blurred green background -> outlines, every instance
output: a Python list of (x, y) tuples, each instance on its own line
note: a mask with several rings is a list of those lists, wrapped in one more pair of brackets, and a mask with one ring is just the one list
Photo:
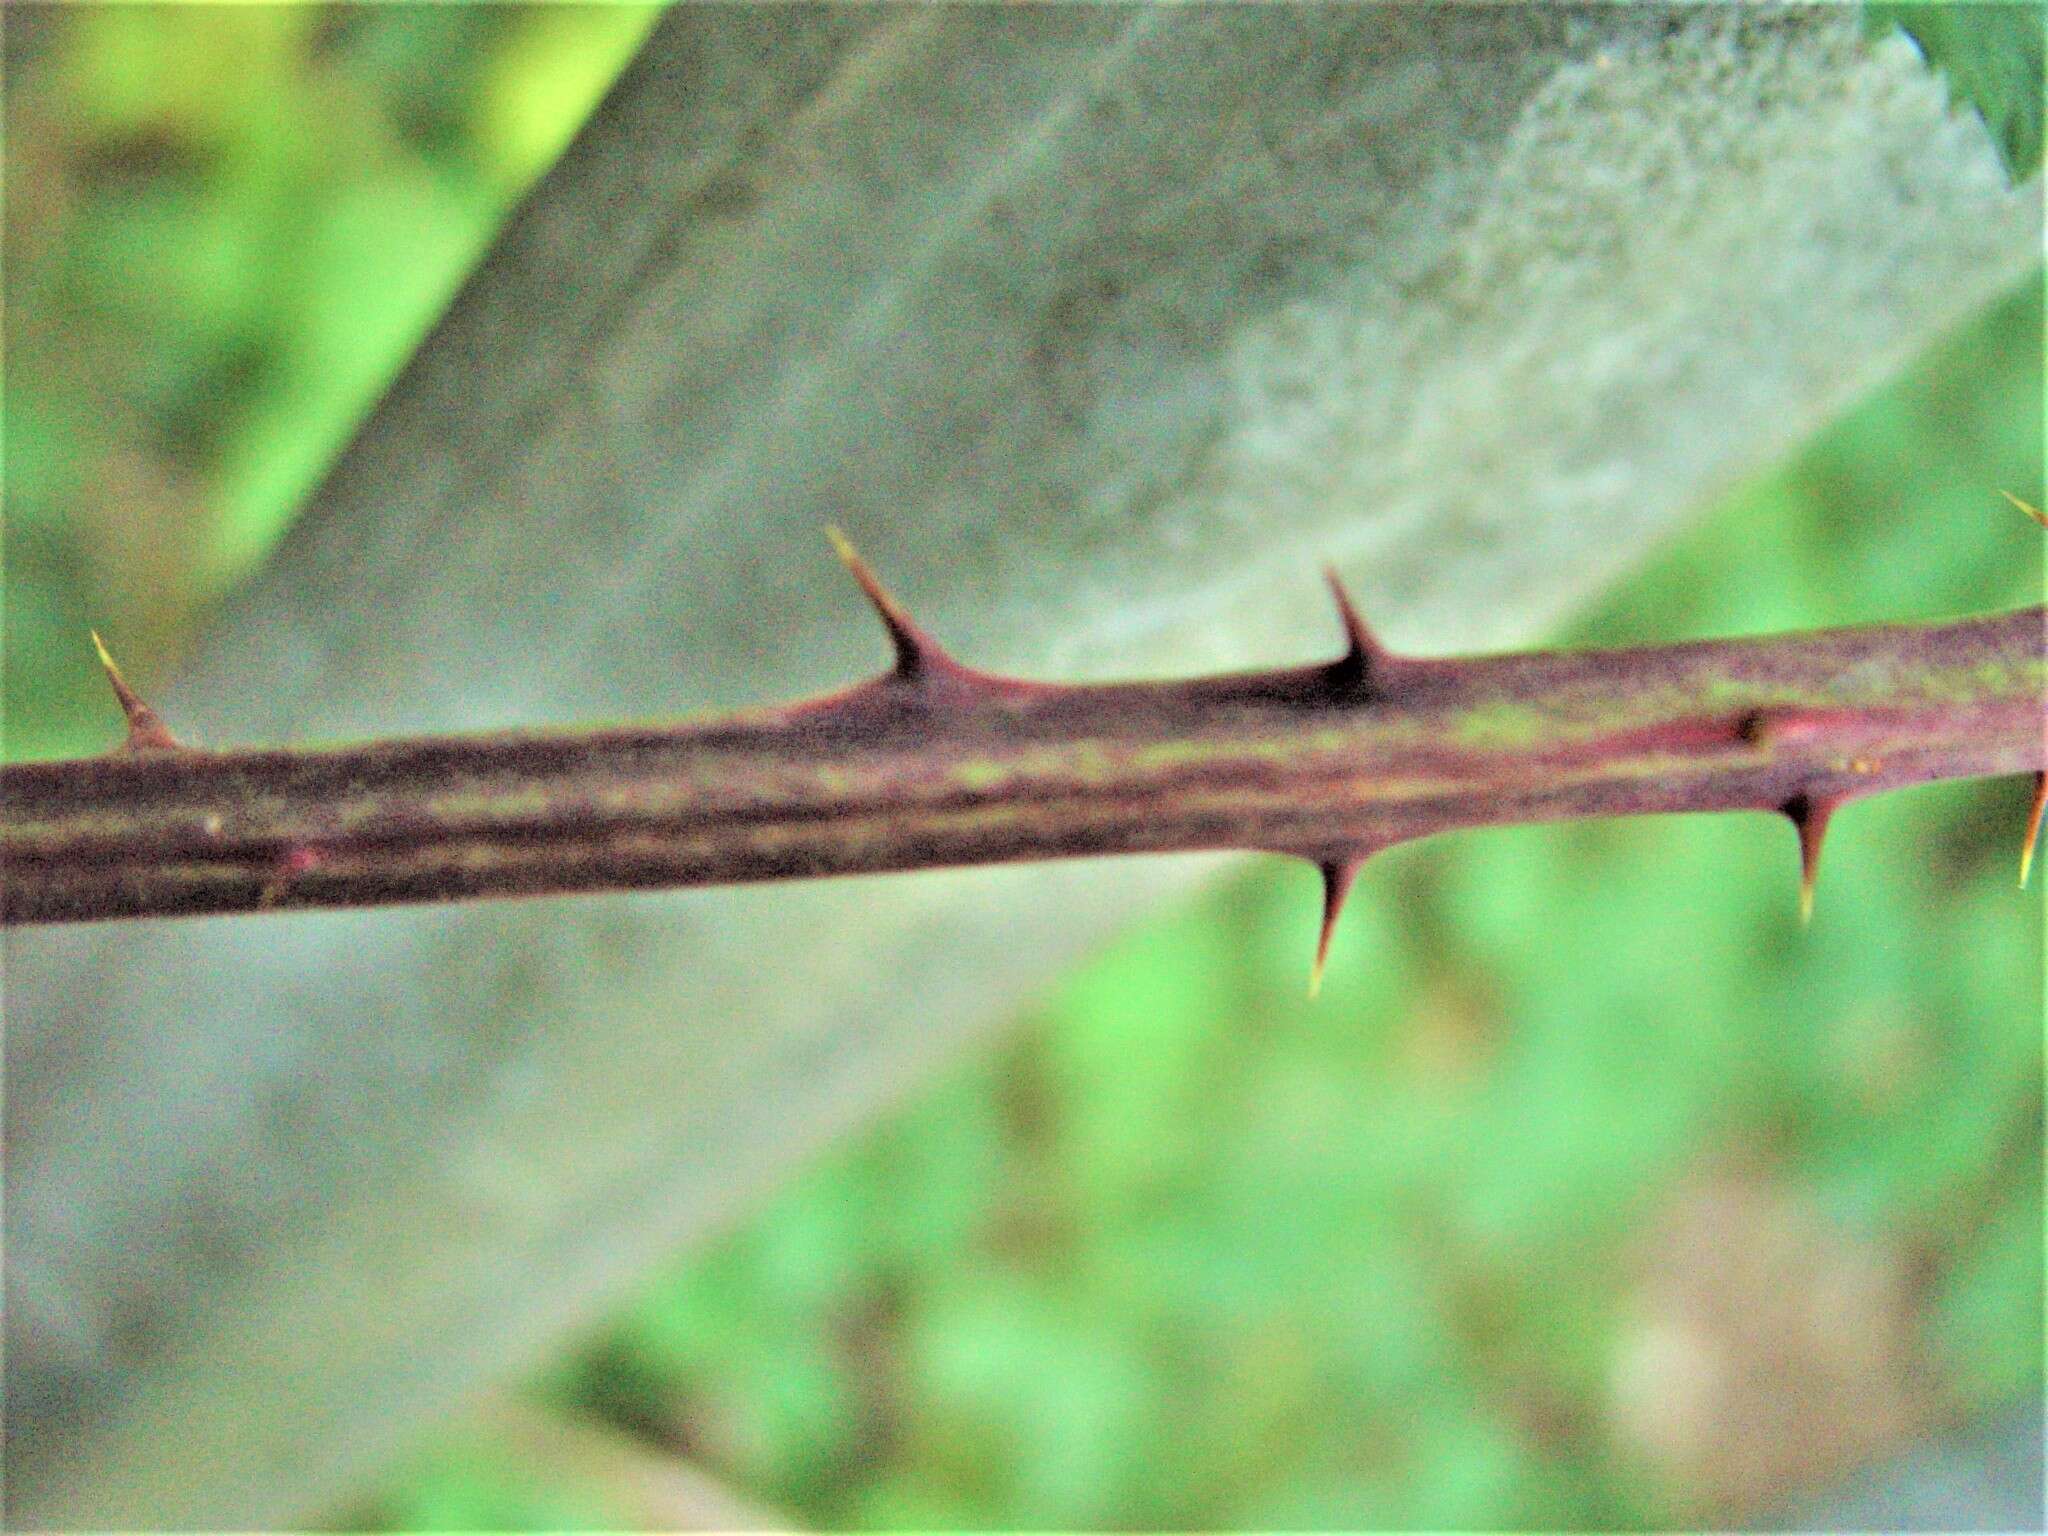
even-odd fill
[[(829, 1526), (1614, 1526), (1743, 1520), (1887, 1451), (2042, 1388), (2041, 907), (2012, 889), (2025, 785), (1938, 786), (1853, 808), (1836, 822), (1811, 930), (1796, 924), (1794, 835), (1770, 817), (1679, 818), (1458, 834), (1376, 859), (1345, 916), (1321, 1002), (1302, 998), (1316, 897), (1306, 870), (1262, 862), (1108, 945), (1005, 1037), (824, 1158), (714, 1246), (651, 1278), (607, 1323), (396, 1471), (335, 1523), (406, 1528), (686, 1524), (717, 1491), (664, 1477), (679, 1457), (757, 1517)], [(103, 7), (8, 15), (5, 751), (16, 758), (102, 750), (118, 727), (84, 634), (97, 625), (140, 686), (167, 675), (208, 611), (263, 555), (532, 179), (546, 167), (653, 19), (647, 7)], [(2041, 498), (2041, 295), (2038, 280), (1977, 319), (1783, 467), (1732, 494), (1560, 642), (1641, 642), (1983, 610), (2039, 600), (2041, 536), (1995, 493)]]

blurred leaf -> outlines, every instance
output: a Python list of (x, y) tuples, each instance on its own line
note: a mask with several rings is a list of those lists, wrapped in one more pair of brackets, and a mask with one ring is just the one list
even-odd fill
[(407, 1475), (395, 1481), (390, 1492), (369, 1513), (379, 1529), (430, 1532), (467, 1531), (556, 1531), (616, 1529), (616, 1515), (596, 1489), (584, 1489), (554, 1475), (556, 1469), (519, 1462), (482, 1434), (459, 1432), (439, 1440), (412, 1460)]
[(529, 5), (515, 11), (516, 22), (485, 76), (475, 109), (474, 131), (492, 174), (507, 189), (518, 192), (552, 163), (662, 12), (662, 3), (613, 3), (584, 9)]
[(2037, 0), (2006, 3), (1990, 0), (1956, 3), (1952, 0), (1871, 0), (1866, 5), (1866, 25), (1878, 36), (1896, 27), (1907, 34), (1948, 81), (1952, 98), (1972, 105), (1985, 120), (2014, 179), (2023, 180), (2041, 167), (2043, 154), (2044, 24), (2048, 14)]

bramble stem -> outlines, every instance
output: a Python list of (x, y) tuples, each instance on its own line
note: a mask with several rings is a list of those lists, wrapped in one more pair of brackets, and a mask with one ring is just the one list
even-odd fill
[(1330, 665), (1198, 680), (1067, 687), (996, 678), (955, 664), (891, 605), (898, 671), (841, 694), (789, 706), (651, 728), (453, 736), (302, 750), (127, 749), (103, 757), (0, 767), (0, 920), (10, 924), (312, 908), (766, 880), (1120, 853), (1253, 848), (1298, 855), (1340, 872), (1380, 847), (1451, 828), (1601, 815), (1745, 809), (1782, 810), (1806, 826), (1849, 798), (1921, 782), (2047, 769), (2043, 608), (1940, 624), (1896, 625), (1639, 649), (1422, 660), (1384, 653), (1349, 613), (1353, 650)]

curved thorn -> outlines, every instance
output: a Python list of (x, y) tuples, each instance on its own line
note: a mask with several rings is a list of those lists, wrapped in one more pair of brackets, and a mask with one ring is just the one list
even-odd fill
[(1813, 909), (1814, 891), (1823, 840), (1831, 817), (1840, 802), (1835, 800), (1823, 800), (1801, 795), (1786, 803), (1782, 811), (1793, 822), (1799, 838), (1801, 866), (1800, 889), (1800, 912), (1802, 925), (1810, 923)]
[(887, 630), (895, 655), (895, 675), (907, 679), (915, 678), (951, 662), (939, 645), (917, 625), (887, 590), (840, 529), (829, 524), (825, 530), (839, 557), (861, 587)]
[(2000, 494), (2015, 507), (2046, 528), (2048, 528), (2048, 515), (2041, 510), (2007, 491), (2001, 490)]
[(96, 630), (88, 630), (98, 657), (130, 728), (126, 746), (127, 750), (176, 749), (182, 745), (162, 722), (157, 713), (129, 687)]
[(2024, 833), (2020, 861), (2019, 884), (2023, 889), (2027, 884), (2036, 847), (2044, 817), (2044, 810), (2048, 810), (2048, 770), (2035, 774), (2035, 791)]
[(1308, 997), (1313, 1001), (1319, 993), (1335, 928), (1343, 906), (1363, 861), (1361, 857), (1338, 862), (1327, 862), (1319, 864), (1324, 890), (1324, 904), (1320, 928), (1308, 986)]
[(1333, 677), (1355, 684), (1370, 682), (1390, 658), (1390, 654), (1372, 633), (1353, 602), (1333, 564), (1324, 564), (1323, 574), (1336, 605), (1347, 641), (1347, 651), (1329, 668)]

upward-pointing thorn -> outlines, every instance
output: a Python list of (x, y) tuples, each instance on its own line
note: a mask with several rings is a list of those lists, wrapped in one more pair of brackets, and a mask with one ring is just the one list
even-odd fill
[(1799, 836), (1801, 867), (1800, 888), (1800, 912), (1802, 924), (1810, 923), (1813, 907), (1814, 891), (1823, 839), (1831, 817), (1840, 802), (1836, 800), (1815, 799), (1801, 794), (1784, 805), (1784, 812), (1793, 823)]
[(2048, 810), (2048, 771), (2035, 774), (2035, 791), (2023, 838), (2020, 863), (2019, 884), (2023, 889), (2027, 884), (2035, 849), (2043, 820), (2044, 810)]
[(159, 716), (126, 683), (113, 659), (96, 631), (89, 631), (100, 662), (127, 720), (129, 731), (126, 746), (128, 750), (162, 750), (179, 749), (182, 745), (162, 722)]
[(1347, 640), (1347, 651), (1331, 667), (1331, 676), (1347, 683), (1361, 685), (1371, 682), (1380, 672), (1391, 655), (1369, 629), (1346, 590), (1334, 566), (1326, 564), (1323, 569), (1326, 582), (1335, 601)]
[(938, 669), (957, 666), (938, 644), (917, 625), (883, 585), (839, 528), (828, 525), (826, 532), (841, 560), (862, 588), (886, 628), (895, 654), (895, 675), (905, 679), (916, 679)]
[(2000, 494), (2014, 506), (2044, 527), (2048, 527), (2048, 514), (2009, 492), (2001, 490)]
[(1334, 932), (1342, 908), (1363, 861), (1361, 857), (1343, 861), (1322, 863), (1319, 867), (1324, 889), (1324, 906), (1319, 934), (1308, 987), (1308, 996), (1312, 1000), (1318, 997)]

